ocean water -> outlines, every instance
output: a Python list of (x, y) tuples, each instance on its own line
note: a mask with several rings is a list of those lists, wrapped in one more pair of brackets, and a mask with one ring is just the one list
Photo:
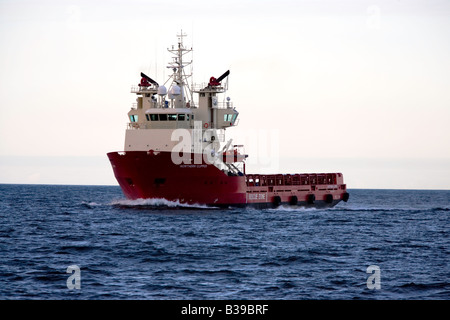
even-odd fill
[(161, 200), (125, 200), (119, 187), (109, 186), (5, 185), (0, 185), (0, 299), (161, 299), (165, 300), (270, 299), (276, 300), (331, 299), (431, 299), (446, 300), (450, 298), (449, 235), (450, 191), (372, 190), (350, 190), (350, 200), (331, 209), (302, 209), (282, 208), (265, 210), (247, 209), (213, 209), (200, 206), (184, 206)]

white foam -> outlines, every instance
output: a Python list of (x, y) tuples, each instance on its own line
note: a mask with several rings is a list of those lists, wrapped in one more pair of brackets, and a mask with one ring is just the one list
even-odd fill
[(102, 204), (96, 202), (92, 202), (82, 201), (82, 204), (89, 207), (100, 206), (102, 206)]
[(309, 208), (298, 206), (292, 206), (282, 205), (275, 208), (271, 208), (267, 210), (272, 211), (279, 211), (296, 212), (300, 211), (303, 212), (308, 212), (320, 210), (320, 208)]
[(161, 198), (157, 198), (145, 199), (139, 198), (141, 199), (131, 200), (126, 199), (116, 200), (111, 203), (113, 205), (125, 206), (134, 207), (145, 206), (162, 207), (166, 207), (175, 208), (177, 207), (184, 208), (211, 209), (215, 209), (214, 207), (210, 207), (205, 205), (180, 203), (179, 201), (171, 201)]

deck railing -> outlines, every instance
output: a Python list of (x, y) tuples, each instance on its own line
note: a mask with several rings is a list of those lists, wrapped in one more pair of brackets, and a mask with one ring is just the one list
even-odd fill
[(336, 173), (330, 174), (283, 174), (271, 175), (249, 174), (246, 175), (246, 180), (247, 186), (272, 186), (301, 185), (333, 185), (337, 184)]

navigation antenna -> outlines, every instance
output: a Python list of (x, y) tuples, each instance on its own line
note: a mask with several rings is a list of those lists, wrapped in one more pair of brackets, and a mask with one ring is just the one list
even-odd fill
[[(169, 90), (169, 94), (172, 92), (173, 99), (177, 99), (174, 106), (180, 108), (194, 105), (192, 89), (189, 86), (188, 82), (188, 78), (193, 76), (190, 74), (186, 74), (184, 68), (189, 65), (192, 64), (192, 60), (184, 62), (183, 60), (183, 56), (188, 53), (193, 51), (192, 48), (188, 49), (183, 46), (183, 37), (188, 36), (181, 31), (181, 33), (177, 35), (178, 39), (178, 45), (175, 49), (173, 45), (171, 49), (166, 49), (174, 55), (172, 63), (170, 61), (168, 68), (172, 69), (173, 73), (170, 77), (166, 82), (167, 83), (171, 78), (172, 80), (171, 88)], [(191, 99), (186, 102), (186, 95)]]

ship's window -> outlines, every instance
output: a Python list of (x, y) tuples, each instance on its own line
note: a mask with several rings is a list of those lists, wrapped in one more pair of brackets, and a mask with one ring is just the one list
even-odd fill
[(147, 113), (146, 116), (147, 121), (150, 121), (149, 115)]
[(232, 116), (234, 115), (230, 114), (224, 114), (224, 121), (228, 121), (227, 122), (232, 120)]
[(131, 122), (138, 122), (138, 115), (130, 115), (130, 118)]
[(162, 121), (167, 121), (167, 114), (159, 114), (159, 120)]
[(168, 120), (171, 121), (176, 121), (177, 119), (177, 114), (168, 114)]
[(231, 122), (232, 121), (234, 123), (236, 119), (238, 114), (233, 114)]
[(188, 113), (186, 116), (186, 120), (189, 121), (190, 115)]
[(150, 117), (151, 121), (158, 121), (158, 114), (150, 114)]
[(185, 114), (178, 114), (178, 121), (184, 121), (185, 119)]

